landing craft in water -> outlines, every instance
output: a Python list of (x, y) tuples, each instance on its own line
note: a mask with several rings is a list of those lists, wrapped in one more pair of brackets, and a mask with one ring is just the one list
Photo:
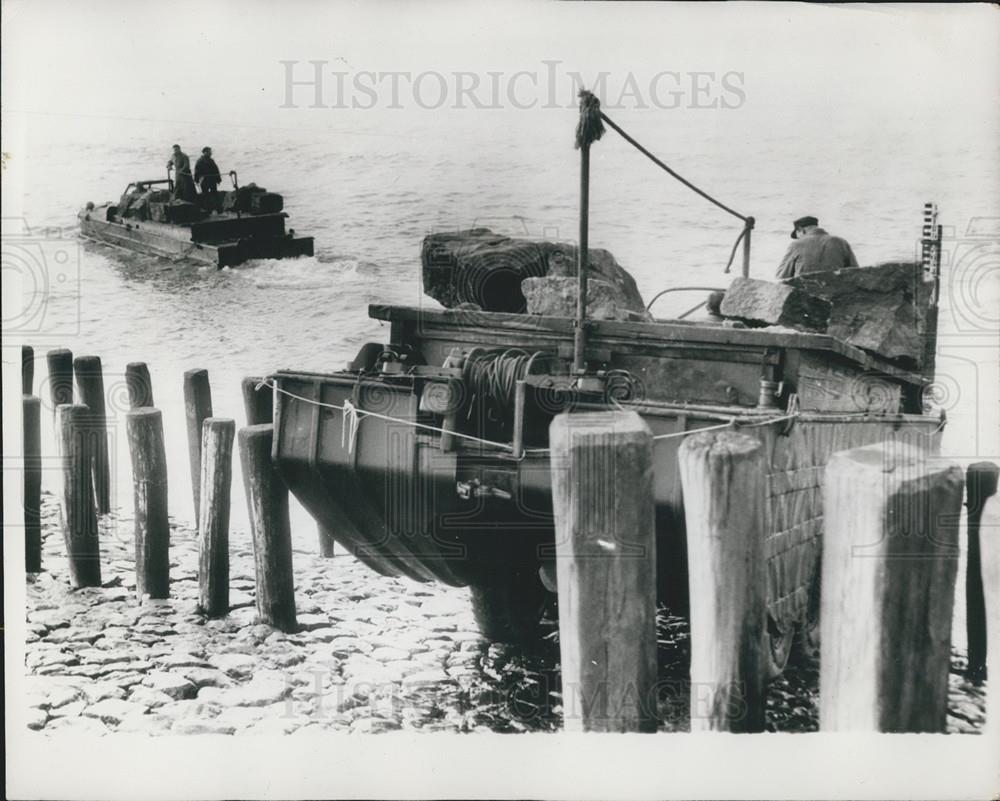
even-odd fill
[[(230, 172), (234, 190), (218, 194), (212, 208), (172, 197), (172, 179), (138, 180), (128, 184), (118, 203), (88, 204), (78, 214), (82, 237), (140, 253), (213, 265), (219, 268), (234, 266), (253, 259), (279, 259), (313, 255), (313, 238), (296, 236), (294, 229), (286, 229), (282, 196), (251, 184), (239, 187), (236, 172)], [(167, 183), (168, 189), (155, 188)]]

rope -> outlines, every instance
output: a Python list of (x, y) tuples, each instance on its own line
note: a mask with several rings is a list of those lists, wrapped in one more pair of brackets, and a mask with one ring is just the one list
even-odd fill
[[(601, 119), (643, 154), (677, 180), (719, 208), (745, 222), (751, 221), (753, 218), (742, 215), (699, 188), (679, 174), (654, 155), (628, 134), (604, 113), (599, 111)], [(583, 110), (583, 106), (581, 101), (581, 113)]]
[(729, 274), (737, 251), (740, 244), (745, 237), (748, 231), (752, 229), (752, 224), (748, 222), (741, 231), (734, 244), (728, 261), (723, 274)]
[(601, 139), (605, 131), (602, 121), (604, 116), (600, 109), (599, 99), (591, 92), (581, 89), (579, 93), (580, 103), (580, 115), (576, 131), (575, 144), (576, 149), (587, 147), (593, 142)]
[[(266, 386), (274, 391), (305, 403), (336, 410), (349, 414), (356, 419), (356, 423), (350, 423), (354, 430), (347, 433), (356, 438), (357, 428), (365, 417), (372, 417), (390, 422), (398, 423), (424, 430), (432, 431), (496, 447), (503, 450), (512, 451), (512, 446), (508, 444), (492, 441), (455, 431), (446, 431), (439, 427), (369, 411), (358, 409), (347, 400), (344, 405), (325, 403), (301, 396), (278, 387), (276, 383), (264, 380), (255, 386), (256, 391)], [(344, 444), (344, 433), (342, 428), (342, 444)]]
[[(276, 393), (280, 393), (305, 403), (341, 411), (345, 415), (341, 444), (351, 453), (356, 442), (358, 428), (365, 417), (372, 417), (390, 422), (403, 424), (419, 429), (445, 434), (512, 452), (512, 445), (485, 439), (454, 431), (447, 431), (442, 428), (413, 421), (358, 409), (348, 400), (342, 405), (325, 403), (301, 396), (278, 387), (276, 383), (264, 379), (254, 387), (258, 391), (263, 387), (269, 387)], [(756, 422), (740, 423), (736, 417), (732, 417), (726, 422), (716, 425), (689, 430), (656, 435), (652, 437), (655, 442), (688, 436), (697, 433), (733, 428), (751, 428), (768, 426), (796, 419), (802, 415), (796, 411), (789, 414)], [(524, 455), (518, 461), (522, 460), (528, 455), (538, 455), (551, 453), (551, 448), (524, 448)], [(940, 431), (947, 423), (944, 419), (933, 432), (919, 432), (927, 436), (932, 436)], [(614, 406), (624, 409), (613, 398)], [(903, 421), (903, 424), (917, 424), (910, 421)]]

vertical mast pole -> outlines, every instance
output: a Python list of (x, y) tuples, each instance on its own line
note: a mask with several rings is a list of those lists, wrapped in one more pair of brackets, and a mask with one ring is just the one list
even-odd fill
[(577, 257), (578, 286), (577, 311), (575, 325), (574, 356), (574, 373), (582, 373), (585, 365), (584, 354), (586, 345), (587, 303), (589, 259), (588, 244), (589, 228), (589, 165), (590, 145), (588, 141), (581, 146), (579, 239)]
[(754, 227), (755, 221), (753, 217), (747, 217), (745, 220), (745, 231), (743, 243), (743, 250), (742, 275), (744, 278), (749, 277), (750, 265), (751, 239), (752, 231)]
[(577, 255), (578, 291), (574, 344), (574, 373), (581, 374), (585, 368), (585, 359), (587, 315), (587, 300), (589, 257), (589, 196), (590, 146), (592, 142), (600, 139), (604, 132), (599, 100), (596, 96), (585, 90), (579, 92), (580, 102), (580, 117), (576, 132), (576, 147), (581, 151), (579, 237)]

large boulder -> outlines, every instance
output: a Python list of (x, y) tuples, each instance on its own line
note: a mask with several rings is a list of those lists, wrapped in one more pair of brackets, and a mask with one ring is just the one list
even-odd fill
[(811, 273), (791, 279), (789, 285), (831, 302), (832, 306), (827, 333), (850, 344), (895, 361), (905, 367), (923, 367), (927, 316), (932, 284), (924, 280), (922, 264), (890, 262), (867, 268)]
[[(523, 279), (521, 287), (527, 302), (527, 313), (545, 316), (566, 317), (572, 318), (576, 316), (578, 292), (578, 282), (576, 277), (544, 276)], [(624, 294), (611, 283), (597, 279), (589, 279), (587, 291), (587, 318), (597, 320), (634, 320), (639, 313), (627, 310)]]
[[(464, 303), (473, 303), (485, 311), (524, 313), (528, 307), (521, 287), (523, 279), (550, 276), (567, 278), (576, 274), (576, 247), (570, 244), (518, 239), (496, 234), (485, 227), (450, 233), (435, 233), (424, 238), (421, 255), (424, 292), (449, 309)], [(645, 305), (633, 278), (605, 249), (589, 249), (590, 278), (609, 283), (618, 290), (626, 308), (645, 318)]]
[(809, 332), (822, 332), (826, 330), (831, 304), (827, 301), (788, 284), (748, 278), (736, 278), (726, 291), (720, 309), (723, 317), (738, 319), (752, 326), (781, 326)]

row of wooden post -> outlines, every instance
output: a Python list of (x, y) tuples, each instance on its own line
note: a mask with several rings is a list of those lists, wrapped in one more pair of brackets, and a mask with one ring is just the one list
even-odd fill
[[(943, 731), (945, 726), (952, 604), (958, 552), (957, 531), (964, 484), (969, 484), (969, 568), (967, 582), (970, 676), (984, 675), (988, 638), (1000, 643), (1000, 513), (996, 464), (980, 463), (969, 467), (967, 482), (956, 465), (902, 445), (888, 443), (834, 454), (827, 467), (825, 483), (820, 717), (822, 728), (889, 731)], [(656, 727), (656, 602), (652, 435), (635, 412), (609, 412), (556, 417), (551, 432), (564, 707), (567, 729), (641, 731)], [(764, 576), (765, 468), (762, 444), (750, 435), (729, 430), (691, 434), (678, 451), (687, 527), (691, 614), (692, 730), (761, 731), (764, 725), (766, 582)], [(73, 585), (90, 586), (101, 582), (97, 519), (107, 442), (100, 360), (53, 350), (47, 355), (62, 458), (64, 529)], [(254, 378), (242, 384), (248, 424), (237, 436), (252, 527), (260, 620), (290, 632), (296, 625), (287, 489), (271, 464), (273, 401)], [(234, 421), (213, 417), (206, 371), (188, 371), (184, 387), (200, 538), (200, 604), (212, 616), (228, 612), (228, 538)], [(161, 413), (153, 407), (148, 369), (138, 362), (128, 367), (130, 408), (126, 418), (135, 487), (137, 592), (165, 598), (169, 591), (167, 484)], [(26, 347), (23, 356), (26, 562), (29, 570), (39, 570), (40, 401), (32, 395), (33, 353)], [(74, 367), (80, 394), (93, 405), (71, 403)], [(990, 721), (1000, 717), (1000, 694), (990, 693)], [(997, 647), (989, 654), (995, 676), (1000, 674)]]
[[(102, 579), (97, 515), (110, 511), (110, 466), (103, 376), (99, 356), (73, 357), (71, 351), (59, 349), (47, 353), (50, 392), (62, 473), (61, 502), (64, 542), (69, 564), (72, 587), (100, 586)], [(273, 414), (271, 393), (258, 390), (260, 379), (246, 379), (243, 388), (248, 424), (238, 435), (254, 547), (259, 620), (286, 631), (295, 630), (296, 622), (287, 488), (272, 465)], [(235, 421), (213, 417), (207, 370), (198, 369), (184, 374), (184, 393), (193, 493), (199, 537), (199, 605), (208, 616), (222, 616), (229, 611), (229, 522)], [(125, 417), (133, 477), (135, 519), (136, 595), (156, 599), (169, 597), (169, 550), (168, 485), (162, 413), (153, 406), (152, 382), (146, 363), (130, 363), (125, 370), (130, 409)], [(41, 481), (40, 400), (33, 395), (34, 353), (30, 346), (22, 347), (22, 374), (25, 478), (24, 487), (26, 571), (41, 571), (40, 500)], [(73, 380), (75, 374), (80, 403), (74, 403)]]
[[(954, 587), (958, 563), (958, 528), (965, 478), (958, 465), (904, 444), (889, 442), (834, 454), (827, 466), (824, 484), (824, 533), (822, 562), (820, 728), (896, 732), (945, 732)], [(551, 425), (553, 501), (555, 512), (561, 663), (565, 728), (592, 731), (649, 731), (656, 726), (655, 533), (652, 489), (653, 435), (633, 411), (559, 415)], [(760, 732), (765, 723), (767, 581), (765, 551), (767, 525), (765, 448), (756, 437), (729, 429), (689, 434), (678, 451), (687, 533), (691, 612), (691, 731)], [(1000, 512), (996, 464), (980, 463), (968, 468), (969, 504), (969, 675), (984, 674), (987, 638), (995, 644), (989, 656), (994, 677), (1000, 671)], [(1000, 693), (993, 692), (987, 719), (1000, 729)]]

